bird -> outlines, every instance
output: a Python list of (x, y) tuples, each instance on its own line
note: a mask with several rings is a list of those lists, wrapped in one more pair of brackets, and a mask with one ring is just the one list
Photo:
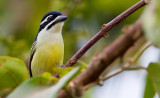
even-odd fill
[(59, 67), (63, 64), (64, 50), (64, 44), (62, 34), (62, 30), (64, 23), (64, 22), (67, 18), (67, 16), (62, 15), (62, 13), (58, 11), (51, 11), (44, 15), (44, 16), (41, 20), (39, 29), (37, 34), (32, 45), (32, 47), (30, 51), (29, 68), (29, 73), (30, 77), (38, 76), (43, 74), (44, 72), (48, 72), (52, 74), (56, 74), (57, 73), (53, 72), (53, 68)]

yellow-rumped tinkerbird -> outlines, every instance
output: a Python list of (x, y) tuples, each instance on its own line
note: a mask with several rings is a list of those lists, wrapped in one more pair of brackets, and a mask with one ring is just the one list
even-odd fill
[(67, 18), (67, 16), (64, 16), (60, 13), (62, 12), (55, 11), (51, 11), (53, 12), (48, 12), (42, 19), (41, 21), (39, 30), (37, 35), (32, 46), (30, 54), (29, 68), (29, 72), (31, 78), (33, 76), (41, 75), (45, 72), (49, 72), (52, 74), (56, 74), (53, 72), (53, 68), (58, 67), (59, 67), (63, 64), (64, 48), (64, 44), (62, 36), (62, 29), (64, 22)]

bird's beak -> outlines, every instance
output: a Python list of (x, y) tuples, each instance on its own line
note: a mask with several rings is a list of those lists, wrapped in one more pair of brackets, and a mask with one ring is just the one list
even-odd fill
[(56, 21), (56, 23), (65, 21), (67, 18), (67, 16), (60, 16), (56, 19), (55, 23)]
[(58, 23), (63, 22), (67, 19), (67, 16), (61, 16), (63, 15), (59, 16), (58, 16), (52, 24), (47, 27), (47, 30), (51, 28), (53, 26)]

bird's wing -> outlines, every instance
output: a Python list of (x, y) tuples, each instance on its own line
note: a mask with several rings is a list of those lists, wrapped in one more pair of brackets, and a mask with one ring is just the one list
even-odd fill
[(29, 73), (31, 78), (32, 77), (31, 64), (34, 54), (36, 50), (35, 45), (36, 47), (37, 41), (35, 41), (32, 45), (32, 47), (30, 53), (29, 68)]

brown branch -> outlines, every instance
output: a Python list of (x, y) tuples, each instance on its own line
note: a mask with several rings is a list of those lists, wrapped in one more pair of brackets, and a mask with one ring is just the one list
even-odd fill
[[(99, 80), (102, 81), (104, 82), (104, 81), (109, 79), (125, 71), (131, 71), (135, 70), (133, 71), (138, 70), (146, 70), (146, 68), (142, 66), (138, 66), (140, 65), (136, 66), (123, 67), (119, 69), (118, 69), (114, 72), (108, 74), (107, 76), (101, 78), (103, 79)], [(95, 81), (91, 83), (86, 85), (85, 87), (84, 85), (84, 88), (85, 90), (89, 88), (98, 84), (99, 82), (100, 81)]]
[(76, 63), (78, 59), (80, 59), (82, 55), (85, 55), (83, 54), (87, 52), (86, 51), (92, 47), (97, 41), (103, 37), (103, 35), (115, 26), (122, 21), (131, 14), (133, 13), (140, 8), (145, 5), (146, 5), (147, 1), (146, 3), (146, 0), (142, 0), (140, 1), (134, 5), (130, 8), (125, 11), (121, 14), (108, 23), (104, 28), (105, 29), (102, 29), (93, 37), (76, 53), (65, 65), (64, 67), (72, 66)]
[(92, 61), (90, 66), (89, 66), (85, 72), (84, 72), (74, 80), (74, 82), (82, 85), (85, 85), (93, 81), (95, 81), (102, 72), (117, 58), (125, 53), (137, 40), (138, 39), (142, 36), (141, 23), (140, 21), (137, 21), (134, 25), (127, 27), (126, 32), (115, 41), (104, 49), (100, 54), (94, 57)]
[(140, 56), (142, 55), (145, 50), (149, 48), (152, 44), (151, 42), (146, 42), (138, 51), (135, 55), (134, 57), (130, 58), (126, 64), (123, 66), (126, 67), (131, 66), (133, 63), (137, 61)]
[[(89, 67), (81, 74), (69, 83), (76, 85), (74, 86), (78, 86), (82, 88), (91, 83), (98, 80), (102, 72), (111, 65), (112, 62), (125, 53), (128, 49), (134, 45), (134, 43), (143, 36), (142, 31), (141, 25), (141, 21), (139, 19), (137, 22), (132, 25), (128, 26), (124, 30), (124, 34), (120, 36), (120, 37), (108, 46), (98, 55), (93, 58), (91, 63)], [(66, 92), (62, 90), (59, 94), (58, 98), (68, 98)], [(70, 84), (69, 86), (68, 84), (68, 88), (71, 88)], [(73, 86), (72, 87), (73, 89)]]
[[(132, 25), (127, 27), (124, 31), (124, 34), (122, 35), (116, 40), (108, 46), (98, 55), (93, 58), (91, 63), (89, 67), (81, 74), (69, 83), (68, 87), (67, 88), (70, 92), (74, 91), (74, 94), (77, 95), (81, 95), (82, 94), (84, 89), (82, 89), (82, 88), (91, 83), (98, 80), (102, 72), (115, 60), (126, 52), (129, 48), (133, 46), (135, 42), (143, 36), (142, 31), (141, 25), (141, 21), (138, 21)], [(73, 66), (82, 55), (95, 43), (102, 37), (104, 33), (108, 31), (114, 26), (124, 19), (132, 13), (138, 9), (146, 4), (145, 0), (142, 0), (136, 4), (120, 15), (107, 24), (104, 29), (99, 31), (87, 44), (83, 47), (69, 60), (65, 66), (65, 67), (69, 66)], [(65, 91), (66, 90), (61, 90), (58, 95), (58, 98), (69, 98), (69, 97)]]

